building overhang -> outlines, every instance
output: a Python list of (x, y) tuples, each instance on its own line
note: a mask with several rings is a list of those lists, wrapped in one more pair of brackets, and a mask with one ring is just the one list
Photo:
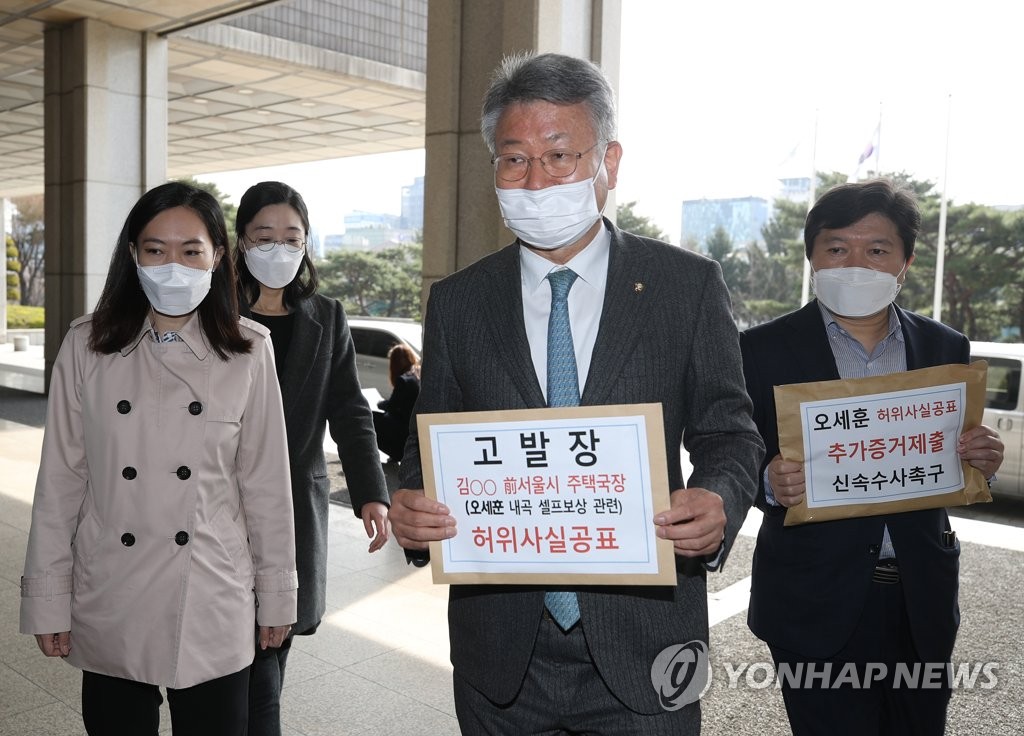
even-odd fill
[(42, 192), (43, 186), (44, 135), (43, 32), (48, 26), (68, 24), (87, 17), (118, 27), (160, 35), (168, 40), (168, 174), (172, 177), (420, 148), (424, 145), (426, 74), (230, 26), (221, 21), (277, 3), (244, 1), (212, 3), (195, 0), (139, 0), (130, 7), (112, 0), (1, 0), (0, 5), (0, 155), (4, 176), (0, 178), (0, 197)]

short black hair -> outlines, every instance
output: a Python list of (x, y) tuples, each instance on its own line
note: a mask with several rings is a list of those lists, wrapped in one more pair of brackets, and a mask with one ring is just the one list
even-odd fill
[[(304, 239), (308, 240), (310, 227), (307, 208), (301, 195), (289, 185), (276, 181), (264, 181), (251, 186), (242, 196), (236, 215), (235, 225), (236, 235), (240, 242), (244, 237), (246, 228), (264, 207), (277, 204), (286, 204), (296, 211), (302, 222), (304, 230)], [(297, 302), (314, 294), (318, 286), (318, 276), (307, 247), (303, 254), (302, 261), (294, 279), (284, 288), (283, 299), (285, 306), (294, 307)], [(249, 269), (244, 258), (243, 250), (240, 246), (235, 249), (235, 266), (237, 273), (241, 300), (249, 307), (256, 303), (260, 293), (260, 285)]]
[(848, 183), (834, 187), (819, 198), (806, 217), (804, 231), (806, 257), (810, 260), (815, 239), (823, 229), (839, 229), (847, 227), (874, 213), (880, 214), (891, 220), (896, 226), (904, 247), (904, 255), (907, 260), (913, 254), (916, 241), (921, 229), (921, 216), (915, 195), (909, 189), (897, 185), (889, 179), (880, 178), (862, 182)]
[(170, 182), (150, 189), (134, 205), (123, 226), (112, 256), (104, 288), (93, 315), (90, 348), (96, 352), (106, 354), (117, 352), (131, 342), (138, 334), (149, 314), (150, 304), (139, 281), (136, 262), (131, 250), (145, 226), (162, 212), (179, 207), (188, 209), (199, 217), (208, 232), (215, 252), (220, 249), (222, 254), (217, 266), (213, 271), (210, 290), (197, 309), (201, 327), (210, 346), (219, 357), (226, 360), (230, 353), (243, 354), (251, 351), (252, 341), (242, 335), (238, 320), (238, 305), (236, 293), (236, 276), (230, 255), (225, 222), (219, 202), (208, 192), (183, 182)]

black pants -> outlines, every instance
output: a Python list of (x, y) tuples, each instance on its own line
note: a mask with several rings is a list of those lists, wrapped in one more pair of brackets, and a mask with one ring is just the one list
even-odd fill
[(281, 736), (280, 711), (280, 701), (287, 661), (293, 637), (289, 635), (280, 648), (269, 647), (263, 651), (257, 647), (255, 658), (250, 671), (248, 700), (249, 716), (249, 729), (248, 736)]
[[(888, 584), (874, 581), (871, 586), (865, 609), (849, 642), (835, 656), (825, 660), (813, 660), (798, 654), (770, 647), (777, 671), (782, 667), (789, 673), (806, 672), (810, 666), (819, 677), (808, 680), (798, 674), (796, 687), (792, 680), (780, 675), (783, 697), (794, 736), (861, 736), (868, 734), (883, 736), (941, 736), (944, 732), (947, 706), (952, 692), (946, 675), (929, 682), (923, 675), (916, 679), (894, 677), (898, 666), (911, 673), (927, 671), (914, 646), (903, 596), (902, 583)], [(886, 677), (879, 676), (880, 666), (885, 667)]]
[[(82, 705), (83, 719), (88, 736), (157, 736), (159, 728), (159, 708), (163, 700), (158, 686), (85, 671), (82, 677)], [(178, 689), (166, 688), (173, 732), (177, 736), (247, 736), (247, 728), (249, 667), (241, 671), (187, 688)]]

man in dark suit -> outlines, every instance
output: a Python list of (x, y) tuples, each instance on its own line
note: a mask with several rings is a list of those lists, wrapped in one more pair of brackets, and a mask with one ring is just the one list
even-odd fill
[[(749, 415), (750, 403), (743, 389), (737, 335), (719, 266), (713, 261), (666, 244), (622, 232), (599, 215), (616, 180), (622, 148), (615, 138), (614, 100), (608, 82), (593, 63), (556, 54), (512, 56), (498, 69), (484, 102), (481, 131), (494, 157), (495, 185), (505, 222), (518, 236), (517, 242), (434, 285), (428, 301), (419, 413), (535, 408), (553, 403), (547, 333), (556, 273), (571, 269), (568, 303), (579, 405), (601, 405), (655, 402), (662, 404), (671, 504), (652, 518), (658, 536), (672, 540), (677, 554), (677, 585), (660, 587), (579, 587), (565, 591), (579, 607), (574, 621), (552, 610), (548, 589), (526, 586), (452, 585), (449, 618), (457, 713), (464, 733), (699, 733), (699, 704), (666, 711), (652, 682), (651, 666), (664, 648), (708, 638), (705, 570), (722, 563), (751, 503), (763, 448)], [(407, 549), (425, 549), (428, 542), (461, 534), (447, 508), (424, 497), (419, 445), (413, 432), (403, 462), (403, 489), (394, 496), (390, 517), (397, 540)], [(694, 473), (684, 480), (679, 453), (684, 432)]]
[[(786, 508), (799, 503), (806, 493), (803, 465), (780, 457), (773, 386), (833, 379), (883, 375), (901, 371), (969, 361), (970, 343), (965, 336), (935, 321), (898, 308), (893, 302), (912, 262), (921, 218), (913, 195), (884, 179), (840, 186), (823, 195), (808, 214), (804, 234), (807, 257), (814, 271), (815, 300), (801, 309), (741, 334), (745, 380), (766, 450), (757, 505), (764, 513), (755, 551), (748, 623), (754, 633), (769, 644), (777, 668), (793, 673), (803, 669), (796, 682), (780, 676), (784, 699), (794, 734), (942, 734), (950, 691), (948, 678), (940, 678), (933, 687), (894, 686), (897, 664), (922, 671), (929, 662), (942, 669), (950, 660), (959, 621), (957, 596), (959, 547), (944, 508), (783, 527)], [(981, 425), (961, 435), (958, 453), (990, 478), (1002, 462), (1002, 444), (995, 431)], [(846, 667), (859, 685), (834, 686)]]

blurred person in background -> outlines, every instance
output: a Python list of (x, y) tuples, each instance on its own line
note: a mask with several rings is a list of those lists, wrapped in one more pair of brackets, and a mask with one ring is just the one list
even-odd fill
[(389, 366), (389, 382), (393, 389), (390, 397), (379, 402), (377, 407), (383, 411), (373, 413), (374, 425), (379, 449), (389, 456), (389, 462), (400, 462), (410, 430), (410, 421), (420, 387), (420, 361), (415, 352), (407, 345), (401, 343), (393, 346), (388, 352)]

